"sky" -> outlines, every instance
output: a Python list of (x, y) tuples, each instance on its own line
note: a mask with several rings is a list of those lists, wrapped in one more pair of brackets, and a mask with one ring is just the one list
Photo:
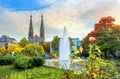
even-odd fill
[(32, 14), (33, 18), (34, 35), (39, 35), (40, 24), (41, 20), (41, 14), (43, 14), (44, 21), (45, 33), (46, 41), (50, 41), (54, 38), (53, 37), (57, 35), (57, 36), (62, 37), (64, 27), (67, 27), (68, 32), (68, 36), (74, 38), (78, 38), (83, 39), (89, 32), (93, 30), (94, 26), (94, 24), (98, 22), (99, 21), (101, 17), (111, 16), (116, 19), (115, 23), (120, 25), (120, 0), (0, 0), (0, 36), (5, 35), (7, 35), (18, 40), (19, 41), (24, 37), (28, 38), (28, 33), (30, 17), (30, 14)]

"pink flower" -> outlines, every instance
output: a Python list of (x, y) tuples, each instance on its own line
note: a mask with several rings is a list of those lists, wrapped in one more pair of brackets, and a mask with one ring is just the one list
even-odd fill
[(79, 49), (80, 53), (82, 53), (83, 49), (81, 45)]
[(89, 37), (89, 41), (91, 42), (95, 42), (95, 37)]

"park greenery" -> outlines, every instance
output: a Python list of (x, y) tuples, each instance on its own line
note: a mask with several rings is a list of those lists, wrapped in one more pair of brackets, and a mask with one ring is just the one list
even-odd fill
[(69, 79), (73, 79), (73, 77), (77, 79), (76, 75), (71, 71), (67, 70), (60, 69), (51, 67), (44, 66), (40, 67), (36, 67), (31, 69), (21, 70), (14, 69), (12, 65), (8, 65), (6, 66), (0, 66), (0, 78), (3, 79), (66, 79), (66, 71), (69, 75)]
[[(118, 60), (115, 60), (113, 61), (108, 59), (110, 55), (114, 56), (113, 58), (119, 58), (120, 56), (118, 53), (118, 57), (115, 57), (115, 53), (115, 52), (120, 50), (120, 26), (115, 24), (114, 23), (115, 19), (110, 16), (106, 17), (101, 18), (99, 22), (94, 25), (94, 30), (92, 31), (85, 37), (81, 43), (81, 44), (80, 48), (73, 53), (70, 54), (71, 59), (71, 62), (73, 62), (72, 60), (75, 59), (76, 59), (80, 60), (79, 62), (75, 63), (75, 64), (79, 66), (79, 69), (77, 71), (71, 70), (67, 70), (51, 67), (44, 66), (45, 62), (44, 58), (43, 58), (46, 53), (50, 52), (50, 47), (52, 48), (52, 52), (50, 54), (51, 58), (58, 58), (59, 42), (60, 38), (57, 36), (54, 37), (52, 41), (53, 42), (46, 43), (42, 42), (38, 45), (29, 44), (26, 38), (21, 39), (20, 43), (11, 45), (7, 48), (4, 47), (0, 48), (0, 79), (119, 79), (120, 76), (117, 69), (120, 65)], [(82, 56), (86, 57), (85, 60), (86, 61), (81, 61), (81, 58)], [(72, 41), (70, 37), (71, 50), (73, 45)]]
[[(84, 61), (76, 63), (84, 66), (84, 69), (82, 68), (79, 69), (80, 72), (77, 72), (77, 75), (83, 75), (79, 78), (84, 79), (119, 79), (118, 75), (118, 71), (117, 71), (115, 62), (107, 60), (103, 60), (101, 57), (102, 52), (101, 51), (99, 46), (95, 44), (95, 39), (94, 37), (90, 37), (89, 40), (90, 44), (89, 42), (89, 53), (88, 51), (89, 57), (88, 56), (87, 61), (83, 62)], [(76, 52), (70, 55), (71, 57), (72, 55), (72, 58), (77, 56), (74, 55), (80, 52)], [(81, 51), (83, 50), (81, 47), (79, 51), (82, 53)], [(80, 59), (79, 56), (77, 59), (81, 60)]]
[(23, 48), (29, 44), (29, 43), (26, 38), (22, 38), (20, 41), (19, 46)]
[(13, 44), (9, 46), (8, 46), (7, 50), (5, 47), (0, 48), (0, 55), (4, 55), (3, 56), (5, 55), (12, 54), (13, 51), (15, 55), (20, 54), (22, 54), (28, 56), (44, 56), (45, 52), (43, 46), (39, 45), (35, 45), (29, 44), (27, 40), (25, 39), (27, 38), (23, 38), (23, 40), (22, 38), (19, 44)]
[(88, 39), (92, 36), (96, 38), (96, 39), (95, 43), (100, 46), (100, 48), (102, 52), (102, 54), (101, 54), (103, 58), (108, 58), (110, 55), (115, 56), (115, 52), (118, 50), (120, 50), (120, 25), (114, 24), (115, 19), (110, 16), (106, 17), (101, 18), (99, 22), (94, 25), (94, 30), (89, 33), (83, 40), (81, 43), (82, 47), (83, 45), (84, 51), (83, 56), (88, 56), (87, 52), (89, 51), (88, 49), (89, 43), (90, 43)]
[(55, 36), (52, 41), (51, 44), (52, 52), (58, 55), (59, 46), (59, 42), (60, 38), (57, 36)]

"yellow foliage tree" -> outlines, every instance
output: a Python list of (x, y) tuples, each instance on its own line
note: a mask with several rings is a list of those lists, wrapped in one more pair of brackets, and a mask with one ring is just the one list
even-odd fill
[(10, 53), (14, 51), (16, 53), (20, 53), (22, 49), (18, 44), (13, 44), (15, 45), (10, 45), (7, 50), (8, 53)]
[(0, 47), (0, 52), (3, 56), (4, 55), (6, 54), (6, 49), (3, 47), (1, 49)]

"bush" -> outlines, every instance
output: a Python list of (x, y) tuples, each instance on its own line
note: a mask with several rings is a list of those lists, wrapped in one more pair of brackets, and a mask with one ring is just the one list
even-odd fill
[(38, 67), (39, 66), (43, 66), (43, 65), (45, 62), (43, 58), (41, 57), (34, 57), (30, 58), (32, 57), (22, 56), (23, 57), (20, 56), (19, 58), (17, 57), (14, 63), (14, 67), (18, 69), (27, 69), (32, 68), (36, 66)]
[(35, 57), (31, 58), (33, 59), (33, 64), (32, 62), (33, 66), (38, 66), (36, 67), (40, 66), (44, 66), (42, 65), (46, 62), (45, 61), (42, 57)]
[(22, 57), (17, 58), (15, 62), (14, 63), (14, 67), (18, 69), (25, 69), (32, 68), (32, 58), (24, 56)]
[(4, 56), (0, 57), (0, 65), (9, 65), (14, 63), (15, 59), (15, 57), (10, 55), (6, 56)]

